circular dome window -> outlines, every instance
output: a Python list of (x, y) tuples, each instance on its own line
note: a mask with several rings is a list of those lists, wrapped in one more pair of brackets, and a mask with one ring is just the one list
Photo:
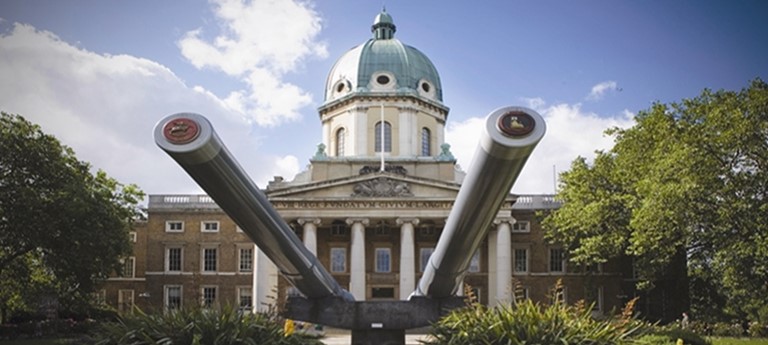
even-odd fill
[(345, 84), (343, 83), (339, 83), (336, 88), (336, 92), (340, 93), (344, 91), (345, 87)]
[(430, 90), (430, 85), (428, 83), (424, 82), (421, 85), (422, 90), (425, 92), (429, 92)]
[(377, 83), (378, 83), (381, 85), (386, 85), (390, 83), (390, 79), (388, 76), (384, 75), (381, 75), (376, 78)]

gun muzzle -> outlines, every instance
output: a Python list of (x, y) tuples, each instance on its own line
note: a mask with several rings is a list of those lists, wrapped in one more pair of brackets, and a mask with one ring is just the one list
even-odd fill
[(275, 264), (287, 280), (308, 298), (319, 298), (337, 296), (349, 301), (355, 300), (351, 294), (343, 289), (310, 251), (301, 242), (288, 225), (271, 205), (266, 196), (246, 174), (222, 142), (207, 119), (199, 114), (189, 113), (180, 113), (165, 117), (155, 126), (154, 135), (156, 144), (173, 158), (255, 243)]
[(500, 209), (528, 158), (545, 133), (546, 125), (542, 117), (535, 111), (522, 107), (506, 107), (495, 110), (488, 115), (480, 141), (439, 240), (413, 295), (440, 298), (455, 295), (466, 273), (473, 255), (486, 235), (490, 226)]

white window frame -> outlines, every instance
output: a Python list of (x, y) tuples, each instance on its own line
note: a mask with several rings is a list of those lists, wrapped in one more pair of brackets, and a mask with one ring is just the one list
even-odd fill
[(200, 226), (201, 232), (210, 233), (215, 233), (219, 232), (220, 228), (220, 222), (218, 221), (207, 220), (205, 221), (201, 221)]
[[(435, 248), (433, 247), (422, 247), (419, 252), (420, 268), (420, 272), (424, 272), (429, 261), (429, 259), (434, 252)], [(427, 252), (429, 252), (425, 258), (425, 252), (429, 251)]]
[[(375, 153), (381, 154), (382, 146), (382, 141), (383, 139), (384, 153), (391, 153), (393, 148), (392, 142), (393, 136), (392, 130), (392, 126), (388, 121), (384, 121), (382, 125), (382, 121), (377, 121), (374, 126), (375, 131), (374, 140), (375, 145), (374, 150)], [(382, 138), (382, 131), (381, 126), (384, 125), (384, 137)]]
[[(553, 274), (565, 274), (567, 270), (566, 265), (567, 258), (567, 254), (564, 248), (558, 247), (550, 247), (548, 254), (549, 254), (548, 261), (548, 271)], [(552, 259), (553, 253), (554, 250), (562, 251), (562, 256), (560, 264), (561, 268), (560, 270), (553, 270), (553, 265), (554, 263)]]
[[(167, 220), (165, 223), (165, 231), (168, 232), (177, 233), (184, 232), (185, 225), (184, 221), (178, 220)], [(173, 229), (175, 228), (174, 224), (180, 224), (180, 229)]]
[[(512, 247), (512, 254), (513, 274), (528, 274), (530, 271), (529, 266), (530, 268), (530, 250), (525, 247)], [(525, 255), (525, 265), (524, 270), (518, 270), (518, 262), (517, 251), (524, 251)]]
[(479, 247), (475, 252), (470, 260), (470, 264), (468, 268), (468, 272), (473, 273), (478, 273), (482, 271), (482, 261), (481, 250)]
[[(124, 278), (135, 278), (136, 274), (136, 260), (135, 256), (131, 256), (124, 258), (122, 264), (122, 273), (121, 277)], [(130, 274), (126, 274), (127, 269), (125, 268), (130, 267)]]
[(530, 221), (516, 221), (511, 227), (511, 232), (514, 233), (530, 233)]
[[(135, 304), (135, 295), (134, 290), (130, 289), (119, 289), (118, 292), (118, 311), (123, 312), (131, 312)], [(130, 296), (127, 298), (129, 301), (128, 305), (126, 305), (125, 296)]]
[[(392, 273), (392, 252), (391, 248), (387, 247), (378, 247), (374, 249), (374, 271), (377, 273)], [(384, 258), (380, 255), (386, 255), (386, 260), (382, 261), (380, 260)], [(386, 264), (386, 267), (381, 266)]]
[[(203, 246), (200, 251), (200, 267), (201, 273), (208, 274), (214, 273), (218, 272), (219, 266), (219, 255), (218, 246)], [(215, 260), (214, 264), (215, 266), (213, 270), (206, 269), (206, 258), (205, 254), (207, 250), (214, 250), (215, 256), (214, 260)]]
[[(597, 288), (593, 287), (594, 291), (593, 291), (596, 295), (594, 296), (594, 300), (590, 300), (586, 297), (590, 296), (585, 296), (585, 300), (589, 303), (594, 303), (592, 310), (592, 316), (601, 316), (603, 313), (603, 286), (598, 286)], [(589, 292), (585, 291), (585, 295)]]
[[(250, 286), (237, 286), (237, 304), (239, 309), (244, 310), (252, 310), (253, 306), (253, 288)], [(250, 301), (247, 305), (243, 305), (243, 297), (248, 296)], [(247, 293), (242, 293), (247, 290)]]
[[(167, 246), (165, 249), (165, 263), (164, 268), (166, 273), (175, 272), (183, 272), (184, 268), (184, 246)], [(179, 249), (180, 253), (179, 254), (179, 270), (171, 270), (171, 266), (170, 255), (171, 249)]]
[(137, 232), (135, 231), (130, 231), (129, 234), (129, 238), (132, 243), (136, 243), (137, 241)]
[(432, 155), (431, 134), (430, 128), (424, 127), (421, 130), (421, 156), (425, 156), (427, 157)]
[[(183, 285), (164, 285), (163, 290), (163, 303), (165, 311), (179, 309), (183, 307)], [(171, 288), (175, 289), (177, 288), (179, 292), (179, 303), (177, 307), (171, 307), (169, 302), (170, 296), (169, 292)]]
[[(347, 247), (330, 247), (330, 267), (331, 273), (347, 273)], [(339, 270), (334, 261), (335, 256), (335, 252), (341, 253), (343, 260), (341, 263), (341, 269)]]
[[(213, 307), (217, 304), (219, 297), (219, 291), (218, 286), (214, 285), (203, 285), (200, 289), (201, 302), (201, 306), (205, 308), (209, 308)], [(206, 294), (207, 291), (213, 291), (213, 298), (208, 304), (208, 300)]]
[[(249, 273), (253, 272), (255, 250), (253, 246), (248, 247), (244, 246), (240, 246), (238, 249), (238, 272), (243, 273)], [(244, 251), (250, 251), (250, 258), (246, 258), (244, 261), (243, 254)], [(245, 263), (245, 268), (244, 266)]]

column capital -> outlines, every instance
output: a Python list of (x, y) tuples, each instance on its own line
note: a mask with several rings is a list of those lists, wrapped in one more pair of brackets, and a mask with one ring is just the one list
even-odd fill
[(321, 219), (319, 218), (300, 218), (296, 220), (298, 224), (303, 225), (309, 223), (316, 225), (320, 225), (321, 223)]
[(516, 219), (512, 217), (498, 217), (494, 219), (493, 223), (497, 225), (501, 225), (503, 223), (507, 223), (510, 225), (511, 225), (516, 223)]
[(347, 217), (346, 222), (348, 225), (352, 225), (356, 223), (360, 223), (365, 226), (367, 226), (371, 223), (370, 222), (368, 218), (348, 218)]
[(402, 225), (406, 223), (410, 223), (414, 225), (415, 226), (419, 224), (420, 220), (417, 218), (397, 218), (396, 220), (396, 224), (398, 225)]

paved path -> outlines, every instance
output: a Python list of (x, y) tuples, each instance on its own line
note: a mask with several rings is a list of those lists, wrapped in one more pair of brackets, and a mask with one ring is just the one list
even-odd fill
[[(323, 343), (327, 345), (351, 345), (351, 336), (348, 334), (330, 334), (322, 339)], [(420, 345), (419, 339), (424, 339), (425, 335), (414, 334), (416, 335), (406, 334), (406, 345)]]

